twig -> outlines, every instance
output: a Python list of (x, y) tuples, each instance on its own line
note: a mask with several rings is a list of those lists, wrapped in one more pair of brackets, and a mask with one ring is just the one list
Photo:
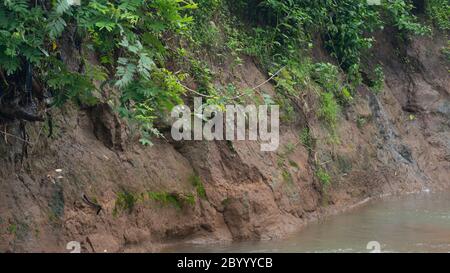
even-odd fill
[(333, 162), (333, 160), (331, 160), (324, 162), (320, 163), (321, 166), (325, 165), (329, 163)]
[[(249, 90), (254, 91), (255, 91), (261, 87), (266, 84), (278, 75), (286, 66), (284, 66), (281, 68), (273, 74), (273, 75), (263, 82), (254, 87)], [(188, 87), (179, 82), (182, 87), (191, 92), (202, 97), (209, 98), (213, 98), (214, 96), (209, 95), (205, 95), (200, 93), (195, 90)], [(241, 97), (245, 95), (246, 94), (242, 93), (232, 98), (233, 100)]]
[[(4, 137), (5, 143), (8, 144), (8, 141), (7, 136), (5, 133)], [(7, 131), (7, 126), (8, 125), (4, 124), (4, 132), (6, 133)]]
[(31, 149), (30, 154), (32, 154), (34, 150), (35, 144), (37, 144), (39, 140), (44, 127), (44, 125), (42, 125), (36, 138), (33, 145), (31, 145)]
[(1, 132), (4, 136), (6, 142), (7, 140), (7, 136), (12, 137), (18, 140), (28, 144), (32, 146), (36, 145), (40, 137), (43, 127), (44, 126), (42, 126), (34, 142), (31, 142), (15, 135), (11, 134), (6, 132), (6, 128), (5, 126), (5, 131), (0, 131), (0, 134)]
[(0, 69), (0, 77), (6, 86), (9, 86), (5, 76), (4, 75), (3, 71)]
[(269, 78), (265, 81), (253, 88), (250, 90), (255, 90), (261, 87), (270, 81), (282, 71), (286, 66), (284, 66), (281, 68), (276, 72)]
[(22, 138), (6, 132), (0, 131), (0, 133), (1, 133), (5, 136), (5, 140), (7, 136), (9, 136), (21, 141), (28, 144), (33, 145), (34, 145), (34, 144)]

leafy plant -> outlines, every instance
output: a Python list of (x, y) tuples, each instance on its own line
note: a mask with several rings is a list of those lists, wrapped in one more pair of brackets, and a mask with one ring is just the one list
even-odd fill
[(444, 55), (449, 62), (450, 62), (450, 40), (447, 41), (447, 46), (443, 47), (441, 50)]
[(365, 33), (369, 33), (381, 27), (381, 22), (375, 6), (369, 5), (367, 0), (352, 0), (336, 1), (333, 0), (329, 1), (318, 1), (319, 3), (314, 6), (313, 11), (318, 19), (320, 26), (324, 29), (327, 47), (337, 59), (340, 66), (347, 71), (351, 66), (359, 64), (361, 55), (372, 46), (373, 38), (365, 36)]
[(291, 174), (288, 170), (284, 170), (282, 171), (282, 175), (284, 182), (285, 182), (289, 184), (292, 184), (293, 182), (293, 178)]
[(10, 224), (7, 229), (7, 231), (9, 234), (16, 235), (17, 231), (17, 229), (18, 229), (16, 224)]
[(34, 64), (39, 64), (45, 57), (48, 52), (48, 45), (50, 40), (59, 36), (66, 25), (65, 21), (61, 17), (61, 9), (57, 6), (46, 12), (41, 6), (30, 7), (29, 1), (23, 0), (8, 0), (0, 2), (0, 68), (6, 71), (7, 74), (12, 74), (18, 70), (22, 64), (22, 60), (27, 60)]
[(194, 175), (191, 176), (190, 179), (191, 184), (194, 186), (199, 197), (205, 199), (207, 198), (206, 193), (206, 191), (204, 187), (203, 183), (200, 178), (199, 176), (194, 174)]
[(182, 209), (184, 205), (185, 204), (194, 205), (195, 203), (195, 199), (193, 195), (192, 194), (184, 195), (183, 196), (172, 193), (164, 192), (148, 192), (147, 194), (149, 199), (159, 202), (164, 205), (171, 205), (176, 208), (178, 209)]
[(336, 125), (338, 113), (339, 111), (339, 106), (336, 101), (334, 96), (333, 93), (326, 92), (322, 92), (320, 95), (320, 109), (318, 110), (318, 114), (320, 118), (324, 120), (330, 127), (332, 129), (334, 129)]
[(426, 2), (426, 7), (427, 13), (433, 21), (440, 29), (445, 30), (449, 30), (450, 28), (450, 2), (447, 0), (429, 0), (427, 1)]
[(116, 198), (115, 205), (113, 212), (113, 215), (117, 215), (118, 212), (122, 211), (126, 211), (130, 214), (132, 212), (136, 204), (139, 199), (136, 195), (127, 191), (123, 191), (118, 193)]
[(305, 148), (309, 151), (311, 152), (313, 148), (314, 142), (313, 138), (308, 127), (305, 127), (301, 132), (299, 136), (300, 140), (300, 141)]
[(418, 22), (416, 17), (411, 12), (414, 6), (410, 1), (406, 0), (391, 0), (384, 2), (384, 6), (388, 12), (394, 24), (399, 30), (403, 30), (414, 34), (421, 35), (431, 34), (431, 29), (428, 27), (423, 25)]
[(366, 125), (368, 121), (366, 117), (362, 116), (358, 116), (356, 121), (357, 125), (357, 126), (360, 130), (364, 128), (365, 124)]
[(306, 88), (310, 81), (312, 67), (314, 66), (307, 60), (301, 63), (293, 62), (289, 62), (287, 66), (283, 69), (275, 79), (277, 89), (285, 94), (289, 95), (294, 96), (303, 91), (301, 90)]
[[(162, 38), (164, 33), (170, 32), (174, 34), (184, 32), (192, 21), (192, 17), (186, 14), (187, 10), (195, 9), (196, 5), (190, 0), (132, 0), (128, 1), (118, 0), (104, 0), (82, 1), (80, 6), (73, 7), (68, 0), (31, 2), (23, 0), (7, 0), (0, 3), (0, 69), (9, 74), (17, 72), (25, 60), (39, 67), (39, 75), (53, 92), (55, 96), (55, 105), (61, 105), (69, 99), (75, 99), (85, 104), (95, 104), (96, 100), (92, 93), (98, 91), (93, 82), (98, 81), (103, 82), (102, 87), (112, 84), (118, 91), (119, 108), (123, 115), (133, 120), (140, 126), (144, 141), (150, 135), (154, 135), (158, 131), (151, 125), (157, 115), (169, 110), (175, 104), (180, 103), (184, 89), (179, 83), (183, 75), (173, 74), (164, 68), (164, 59), (167, 54)], [(89, 73), (87, 64), (78, 71), (68, 68), (65, 63), (59, 61), (59, 38), (74, 32), (73, 36), (84, 41), (83, 52), (94, 51), (107, 71), (100, 80), (97, 73)], [(106, 74), (114, 76), (111, 82), (106, 79)]]
[(342, 85), (341, 81), (339, 77), (339, 72), (337, 67), (329, 63), (316, 63), (314, 66), (314, 70), (312, 75), (314, 80), (324, 89), (324, 91), (332, 93), (339, 98), (345, 101), (346, 96), (343, 92)]
[(384, 72), (381, 66), (377, 66), (374, 71), (375, 77), (372, 84), (371, 89), (374, 93), (378, 94), (379, 93), (383, 90), (384, 86), (385, 76)]
[(320, 167), (316, 172), (316, 176), (325, 188), (330, 186), (331, 184), (331, 178), (327, 171)]
[[(335, 124), (339, 106), (351, 102), (356, 88), (361, 82), (361, 58), (373, 44), (373, 32), (387, 25), (392, 25), (405, 35), (430, 33), (430, 28), (419, 23), (417, 17), (412, 14), (413, 4), (408, 0), (383, 1), (381, 6), (369, 5), (367, 0), (164, 0), (101, 0), (81, 1), (81, 6), (73, 6), (69, 0), (43, 1), (5, 0), (0, 2), (0, 72), (9, 75), (20, 72), (27, 61), (36, 68), (34, 73), (54, 96), (53, 105), (60, 106), (70, 99), (84, 105), (91, 105), (103, 100), (109, 102), (121, 115), (139, 128), (141, 144), (150, 145), (152, 136), (162, 136), (154, 125), (158, 119), (164, 118), (174, 105), (181, 103), (185, 91), (181, 82), (188, 76), (182, 71), (175, 73), (169, 69), (174, 52), (189, 62), (187, 70), (199, 85), (199, 92), (213, 96), (210, 102), (224, 103), (234, 97), (237, 90), (226, 84), (218, 93), (212, 86), (214, 75), (205, 63), (196, 59), (201, 53), (201, 48), (213, 49), (216, 57), (228, 52), (235, 60), (235, 66), (242, 63), (242, 53), (254, 57), (267, 72), (273, 72), (281, 68), (286, 67), (275, 79), (278, 93), (274, 99), (282, 105), (283, 119), (289, 121), (295, 116), (290, 100), (297, 97), (310, 83), (311, 78), (325, 90), (320, 96), (319, 116), (329, 124)], [(324, 42), (326, 48), (336, 60), (336, 65), (322, 63), (313, 65), (304, 58), (314, 46), (312, 37), (317, 33)], [(429, 0), (427, 4), (427, 14), (440, 29), (448, 29), (449, 5), (447, 0)], [(74, 42), (73, 47), (78, 47), (81, 61), (80, 68), (67, 67), (60, 55), (67, 45), (66, 41)], [(382, 71), (376, 69), (373, 90), (381, 89)], [(88, 63), (88, 56), (97, 56), (100, 64), (94, 66)], [(104, 92), (112, 88), (115, 92)]]

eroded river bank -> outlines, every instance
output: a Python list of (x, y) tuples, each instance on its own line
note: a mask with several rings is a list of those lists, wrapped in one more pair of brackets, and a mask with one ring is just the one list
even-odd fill
[[(450, 252), (450, 191), (438, 193), (425, 192), (403, 196), (393, 196), (371, 201), (364, 205), (353, 209), (345, 213), (329, 217), (310, 224), (301, 231), (281, 240), (277, 240), (257, 242), (247, 242), (224, 244), (201, 245), (191, 244), (179, 245), (166, 250), (172, 252), (369, 252), (379, 243), (381, 252)], [(372, 246), (368, 249), (369, 241)]]

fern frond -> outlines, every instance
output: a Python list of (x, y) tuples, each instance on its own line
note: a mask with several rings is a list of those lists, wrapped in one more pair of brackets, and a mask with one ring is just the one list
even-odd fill
[[(56, 7), (55, 9), (57, 14), (61, 15), (65, 13), (70, 9), (71, 3), (69, 3), (69, 0), (59, 0), (56, 5)], [(71, 0), (70, 2), (72, 2)]]

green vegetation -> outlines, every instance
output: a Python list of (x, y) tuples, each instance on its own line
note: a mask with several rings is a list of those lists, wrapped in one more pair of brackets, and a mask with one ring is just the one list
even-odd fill
[(351, 172), (352, 168), (353, 168), (351, 159), (343, 155), (337, 155), (337, 165), (339, 169), (339, 171), (343, 174), (347, 174)]
[(200, 198), (205, 199), (207, 198), (206, 193), (206, 191), (204, 187), (203, 183), (198, 175), (195, 174), (191, 176), (190, 179), (191, 184), (195, 187), (197, 194)]
[[(404, 35), (423, 35), (431, 33), (431, 28), (421, 24), (412, 13), (413, 5), (409, 0), (384, 1), (381, 6), (368, 5), (367, 0), (232, 0), (101, 0), (81, 1), (81, 6), (70, 5), (68, 0), (46, 1), (6, 0), (0, 2), (0, 72), (7, 77), (21, 73), (27, 61), (34, 67), (34, 75), (53, 96), (53, 106), (60, 106), (71, 100), (83, 105), (93, 105), (106, 101), (134, 126), (139, 129), (142, 145), (151, 144), (151, 136), (162, 136), (154, 124), (166, 116), (173, 106), (182, 102), (187, 93), (181, 82), (191, 78), (198, 86), (198, 92), (211, 96), (208, 103), (232, 100), (239, 91), (229, 82), (218, 88), (213, 85), (215, 76), (204, 60), (205, 53), (214, 60), (221, 61), (230, 56), (234, 58), (233, 67), (241, 65), (243, 54), (252, 57), (270, 74), (281, 71), (275, 78), (278, 93), (275, 98), (264, 97), (265, 102), (280, 104), (284, 121), (292, 121), (295, 115), (291, 101), (310, 89), (316, 90), (319, 103), (315, 113), (331, 128), (335, 126), (340, 108), (352, 102), (356, 88), (361, 82), (361, 71), (366, 70), (360, 59), (373, 45), (373, 32), (387, 26), (393, 26)], [(445, 0), (429, 0), (426, 9), (427, 17), (440, 29), (449, 29), (449, 2)], [(336, 64), (324, 63), (313, 64), (307, 57), (314, 46), (313, 35), (319, 35)], [(77, 67), (66, 65), (62, 52), (77, 49), (80, 59)], [(375, 78), (371, 87), (376, 92), (382, 89), (383, 71), (379, 67), (374, 70)], [(15, 85), (8, 83), (3, 75), (0, 85), (7, 93), (16, 94)], [(252, 91), (246, 90), (247, 98), (255, 97)], [(91, 62), (93, 55), (99, 62)]]
[(442, 52), (446, 58), (446, 59), (450, 61), (450, 39), (447, 43), (447, 46), (443, 47), (441, 51), (442, 51)]
[(438, 27), (443, 30), (449, 30), (450, 28), (450, 2), (447, 0), (428, 0), (427, 2), (426, 0), (427, 8), (426, 6), (427, 12), (428, 14), (433, 21), (437, 26)]
[(118, 215), (116, 214), (120, 211), (125, 211), (129, 213), (131, 213), (133, 210), (136, 204), (139, 200), (139, 197), (134, 194), (127, 191), (123, 191), (118, 193), (117, 196), (114, 209), (113, 211), (113, 215)]
[(318, 112), (319, 113), (319, 117), (323, 119), (330, 127), (334, 129), (336, 125), (337, 121), (337, 118), (339, 110), (339, 106), (336, 101), (334, 95), (331, 93), (321, 93), (320, 96), (320, 108)]
[(171, 206), (177, 209), (182, 209), (186, 205), (192, 206), (195, 205), (195, 197), (192, 193), (183, 194), (185, 193), (165, 192), (164, 191), (158, 192), (154, 191), (150, 191), (143, 193), (134, 193), (127, 191), (123, 191), (118, 193), (116, 198), (115, 205), (113, 212), (113, 216), (117, 216), (121, 212), (126, 212), (130, 215), (132, 213), (137, 204), (146, 202), (147, 201), (154, 201), (159, 203), (165, 206)]
[(319, 167), (315, 174), (316, 174), (316, 176), (322, 184), (325, 189), (331, 185), (331, 178), (327, 171), (320, 167)]
[(410, 12), (413, 10), (414, 6), (411, 1), (399, 0), (392, 0), (388, 1), (384, 1), (384, 6), (387, 11), (388, 15), (386, 16), (391, 19), (387, 21), (392, 23), (400, 30), (419, 35), (423, 35), (432, 33), (430, 27), (422, 25), (418, 22), (416, 17)]
[(361, 131), (367, 123), (368, 122), (368, 118), (367, 118), (363, 116), (359, 115), (357, 118), (356, 122), (357, 126)]
[[(119, 93), (117, 98), (108, 98), (115, 106), (122, 116), (128, 118), (138, 125), (144, 138), (158, 133), (153, 127), (154, 119), (173, 105), (180, 103), (184, 90), (179, 83), (183, 75), (176, 75), (164, 68), (164, 57), (167, 51), (162, 40), (162, 34), (167, 32), (178, 33), (185, 31), (192, 18), (185, 14), (186, 10), (195, 8), (196, 4), (190, 1), (164, 0), (145, 1), (141, 0), (121, 1), (96, 0), (90, 1), (81, 1), (81, 6), (71, 6), (67, 0), (34, 2), (23, 0), (8, 0), (0, 2), (0, 68), (10, 75), (19, 70), (25, 60), (38, 67), (40, 75), (55, 96), (54, 105), (60, 105), (72, 98), (83, 104), (93, 104), (97, 102), (94, 96), (95, 92), (100, 93), (108, 86), (117, 88)], [(62, 42), (61, 38), (66, 31), (73, 34), (72, 40), (84, 41), (82, 53), (82, 64), (78, 70), (66, 67), (60, 59)], [(85, 61), (91, 51), (99, 57), (100, 65), (91, 67)], [(95, 86), (94, 81), (104, 82), (100, 89)], [(76, 42), (71, 46), (70, 50), (77, 48)]]
[(288, 143), (284, 145), (284, 155), (287, 156), (293, 153), (296, 147), (297, 146), (293, 143)]
[(314, 140), (312, 136), (311, 137), (310, 129), (306, 127), (301, 131), (301, 132), (299, 136), (301, 144), (311, 153), (314, 147)]
[(226, 198), (222, 200), (221, 203), (222, 206), (225, 207), (229, 204), (230, 204), (231, 200), (228, 198)]
[(288, 162), (290, 167), (292, 167), (298, 169), (299, 167), (299, 165), (297, 164), (298, 163), (292, 160), (289, 160)]
[(375, 75), (375, 79), (370, 87), (371, 87), (371, 90), (376, 94), (380, 93), (383, 89), (384, 88), (384, 84), (385, 76), (382, 68), (380, 67), (382, 66), (377, 66), (374, 71)]
[(284, 182), (286, 182), (288, 184), (292, 184), (293, 182), (293, 178), (291, 174), (288, 170), (284, 170), (282, 171), (282, 175)]
[(15, 224), (10, 224), (7, 228), (7, 230), (8, 234), (15, 235), (16, 235), (17, 231), (17, 225)]
[(341, 81), (339, 77), (339, 72), (337, 67), (329, 63), (318, 63), (314, 65), (313, 78), (317, 84), (319, 84), (325, 92), (331, 93), (343, 104), (347, 103), (352, 99), (351, 95), (348, 90)]
[(22, 240), (29, 234), (30, 230), (30, 226), (26, 222), (18, 221), (16, 222), (11, 223), (7, 226), (6, 231), (7, 233), (14, 236), (16, 238)]
[(156, 201), (159, 202), (164, 205), (170, 205), (178, 209), (182, 208), (184, 204), (194, 205), (195, 203), (195, 197), (191, 194), (189, 194), (185, 196), (178, 195), (173, 193), (161, 192), (148, 192), (147, 194), (150, 200)]

